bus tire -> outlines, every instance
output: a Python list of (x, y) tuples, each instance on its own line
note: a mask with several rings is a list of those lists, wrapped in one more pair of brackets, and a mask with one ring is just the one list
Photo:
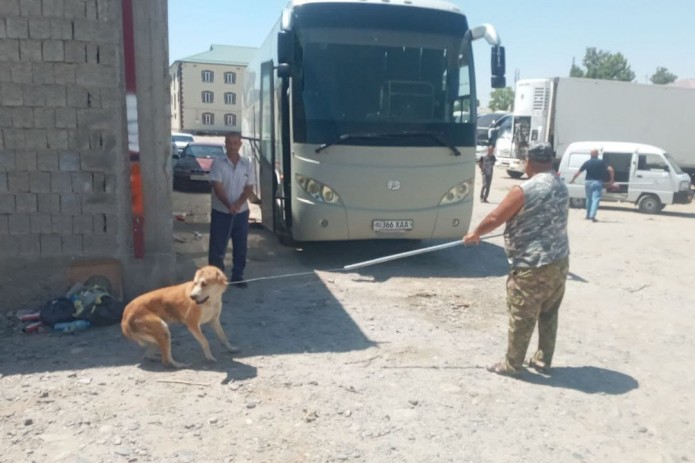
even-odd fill
[(523, 175), (523, 173), (521, 172), (509, 170), (506, 171), (509, 176), (510, 177), (514, 179), (518, 179), (522, 177)]
[(656, 195), (648, 194), (641, 197), (638, 202), (638, 206), (640, 211), (644, 213), (651, 214), (656, 214), (660, 212), (662, 208), (662, 205), (659, 199)]

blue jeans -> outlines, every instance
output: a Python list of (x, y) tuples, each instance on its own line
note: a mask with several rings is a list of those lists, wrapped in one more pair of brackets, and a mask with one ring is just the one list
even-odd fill
[(249, 228), (248, 220), (249, 218), (249, 210), (235, 214), (230, 214), (221, 212), (213, 209), (211, 215), (209, 249), (208, 264), (216, 267), (225, 272), (224, 259), (230, 237), (232, 241), (232, 251), (233, 263), (231, 277), (234, 278), (243, 279), (243, 275), (246, 263), (248, 234)]
[(601, 197), (602, 194), (603, 182), (596, 180), (587, 180), (584, 182), (585, 188), (586, 202), (587, 218), (591, 219), (595, 218)]

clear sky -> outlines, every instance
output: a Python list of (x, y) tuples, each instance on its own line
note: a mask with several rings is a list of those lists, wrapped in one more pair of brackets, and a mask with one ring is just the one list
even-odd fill
[[(593, 47), (613, 53), (622, 53), (636, 76), (635, 81), (646, 83), (659, 65), (665, 67), (680, 79), (695, 78), (695, 0), (585, 0), (581, 1), (559, 0), (503, 0), (496, 2), (485, 0), (452, 0), (467, 16), (470, 27), (489, 22), (495, 26), (506, 48), (507, 62), (507, 86), (513, 86), (515, 71), (522, 78), (567, 77), (574, 57), (580, 67), (587, 47)], [(169, 42), (170, 62), (209, 50), (212, 43), (257, 47), (261, 44), (287, 4), (287, 0), (169, 0)], [(482, 40), (475, 42), (479, 100), (486, 106), (490, 95), (489, 46)]]

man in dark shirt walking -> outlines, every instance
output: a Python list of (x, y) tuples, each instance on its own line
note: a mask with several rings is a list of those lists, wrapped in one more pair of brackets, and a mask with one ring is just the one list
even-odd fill
[(483, 182), (480, 194), (480, 198), (482, 202), (487, 203), (490, 190), (491, 184), (496, 158), (494, 155), (494, 144), (492, 144), (487, 147), (487, 153), (479, 159), (478, 164), (481, 171)]
[(599, 152), (597, 149), (593, 149), (590, 153), (591, 158), (582, 164), (580, 168), (571, 179), (570, 183), (574, 183), (576, 179), (581, 173), (586, 171), (585, 184), (586, 208), (587, 212), (586, 219), (597, 223), (596, 215), (602, 194), (603, 186), (607, 176), (611, 177), (608, 181), (612, 184), (614, 181), (614, 171), (612, 167), (606, 164), (603, 160), (598, 158)]

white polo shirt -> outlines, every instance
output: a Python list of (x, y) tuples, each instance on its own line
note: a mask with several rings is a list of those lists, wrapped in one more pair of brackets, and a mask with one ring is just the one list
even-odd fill
[[(242, 194), (246, 186), (252, 186), (256, 184), (254, 168), (253, 164), (249, 158), (241, 157), (235, 167), (226, 155), (224, 158), (216, 158), (212, 164), (209, 176), (210, 181), (222, 183), (223, 190), (227, 195), (226, 199), (231, 204), (238, 200)], [(212, 193), (211, 204), (213, 209), (225, 213), (229, 213), (229, 209), (221, 201), (213, 189)], [(245, 202), (240, 209), (240, 213), (248, 210), (248, 202)]]

